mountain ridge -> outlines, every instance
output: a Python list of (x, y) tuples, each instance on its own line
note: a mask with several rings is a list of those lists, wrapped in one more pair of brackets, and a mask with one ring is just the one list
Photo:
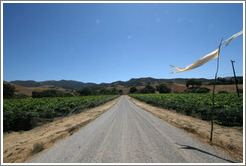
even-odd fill
[[(88, 82), (86, 83), (78, 81), (72, 80), (57, 80), (59, 81), (53, 80), (42, 81), (26, 80), (20, 80), (10, 81), (10, 83), (13, 83), (21, 86), (28, 87), (46, 87), (55, 88), (57, 87), (67, 89), (82, 89), (88, 87), (100, 88), (105, 87), (109, 87), (122, 86), (126, 87), (139, 86), (144, 86), (150, 84), (170, 83), (174, 83), (185, 84), (188, 80), (193, 79), (197, 81), (201, 81), (203, 84), (211, 82), (215, 79), (197, 78), (176, 78), (170, 79), (158, 78), (146, 77), (142, 77), (140, 78), (131, 78), (130, 80), (126, 81), (121, 81), (121, 80), (110, 83), (100, 83), (100, 84)], [(226, 79), (234, 79), (234, 77), (223, 77)], [(240, 77), (236, 77), (239, 79), (243, 78), (242, 76), (238, 76)]]

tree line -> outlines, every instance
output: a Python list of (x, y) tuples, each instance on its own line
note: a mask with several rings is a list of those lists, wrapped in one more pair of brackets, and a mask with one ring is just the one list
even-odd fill
[[(84, 88), (80, 90), (78, 90), (74, 93), (69, 93), (58, 90), (45, 90), (40, 92), (34, 91), (32, 92), (32, 96), (30, 97), (34, 98), (53, 97), (63, 97), (80, 96), (99, 95), (119, 95), (123, 94), (123, 91), (121, 90), (117, 90), (116, 88), (112, 88), (111, 90), (103, 88), (98, 90), (91, 88)], [(5, 84), (4, 82), (3, 87), (3, 97), (4, 99), (23, 98), (27, 98), (30, 96), (23, 94), (15, 94), (16, 90), (14, 86), (10, 84)]]
[[(74, 93), (68, 93), (58, 90), (45, 90), (41, 92), (32, 92), (32, 96), (33, 98), (52, 97), (65, 97), (76, 96), (103, 95), (122, 95), (124, 91), (120, 90), (117, 90), (115, 87), (111, 89), (101, 88), (100, 89), (94, 88), (89, 88), (88, 87), (78, 90)], [(171, 89), (167, 87), (167, 85), (163, 83), (154, 87), (149, 84), (144, 87), (145, 88), (138, 89), (134, 86), (131, 87), (129, 93), (149, 94), (158, 92), (159, 93), (171, 93)], [(182, 93), (209, 93), (210, 89), (204, 87), (200, 87), (202, 86), (202, 82), (198, 80), (192, 79), (191, 79), (186, 82), (186, 87), (187, 89)], [(14, 86), (9, 84), (4, 83), (3, 86), (3, 97), (4, 99), (17, 98), (27, 98), (30, 97), (24, 94), (15, 94), (16, 90)], [(218, 77), (216, 84), (230, 84), (234, 83), (231, 79), (219, 78)], [(239, 78), (237, 83), (242, 84), (243, 82), (243, 78)], [(211, 84), (215, 84), (213, 83), (208, 83)]]
[[(167, 85), (163, 83), (161, 84), (160, 84), (155, 87), (148, 85), (141, 89), (137, 89), (136, 87), (131, 87), (129, 93), (144, 94), (159, 93), (171, 93), (171, 89), (167, 87)], [(193, 79), (186, 81), (186, 85), (187, 89), (182, 93), (209, 93), (210, 89), (206, 88), (201, 88), (202, 83), (201, 81), (197, 81)]]
[(131, 87), (129, 93), (137, 93), (144, 94), (155, 93), (157, 91), (160, 93), (171, 93), (171, 89), (166, 86), (166, 84), (159, 84), (161, 85), (157, 85), (156, 88), (150, 85), (147, 85), (143, 88), (138, 90), (136, 87)]
[(117, 90), (116, 88), (112, 88), (111, 90), (104, 88), (103, 88), (99, 90), (98, 90), (91, 88), (85, 87), (87, 88), (80, 89), (82, 90), (77, 90), (77, 93), (82, 96), (97, 95), (114, 95), (123, 94), (123, 91), (121, 90)]

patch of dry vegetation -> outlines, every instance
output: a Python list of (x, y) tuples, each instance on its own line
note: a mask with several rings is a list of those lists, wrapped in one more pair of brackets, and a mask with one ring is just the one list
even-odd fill
[[(225, 91), (231, 93), (237, 93), (236, 86), (235, 84), (230, 84), (232, 85), (216, 85), (215, 92), (216, 93), (220, 92), (221, 91)], [(201, 87), (209, 88), (210, 89), (210, 93), (212, 93), (213, 85), (202, 85)], [(238, 87), (239, 89), (243, 89), (243, 84), (239, 84)]]
[[(200, 140), (209, 144), (210, 132), (211, 126), (209, 122), (198, 119), (188, 116), (177, 113), (173, 110), (168, 110), (152, 106), (130, 97), (131, 102), (132, 100), (135, 104), (156, 116), (164, 120), (170, 124), (179, 128), (183, 129), (189, 133), (194, 137), (198, 138)], [(213, 144), (217, 149), (222, 150), (224, 151), (234, 159), (239, 162), (243, 162), (243, 127), (230, 127), (230, 128), (214, 124)]]
[(16, 92), (14, 93), (19, 94), (24, 94), (30, 96), (32, 96), (32, 92), (34, 91), (39, 92), (46, 90), (51, 90), (51, 88), (39, 87), (25, 87), (15, 84), (8, 82), (6, 82), (4, 81), (5, 84), (9, 84), (15, 87)]
[(119, 99), (118, 98), (104, 104), (104, 105), (84, 111), (79, 114), (72, 115), (72, 116), (60, 119), (57, 119), (50, 123), (45, 124), (41, 126), (28, 131), (22, 132), (13, 132), (9, 134), (5, 134), (3, 137), (3, 163), (22, 163), (39, 154), (43, 150), (48, 148), (58, 141), (67, 137), (71, 135), (87, 124), (95, 119), (105, 112), (115, 104)]

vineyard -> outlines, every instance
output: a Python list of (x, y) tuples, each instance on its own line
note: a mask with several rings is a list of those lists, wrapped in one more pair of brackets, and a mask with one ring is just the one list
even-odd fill
[(44, 121), (52, 121), (56, 117), (64, 117), (72, 114), (77, 113), (87, 108), (95, 107), (105, 103), (117, 97), (116, 95), (100, 95), (96, 96), (91, 96), (69, 97), (59, 97), (49, 98), (15, 99), (3, 99), (3, 128), (4, 132), (11, 131), (27, 130), (31, 129), (36, 126), (40, 123)]
[[(154, 106), (163, 107), (161, 108), (176, 110), (176, 112), (195, 117), (205, 120), (211, 120), (212, 98), (212, 94), (177, 94), (134, 94), (130, 95), (130, 96)], [(230, 94), (215, 94), (215, 110), (214, 114), (215, 122), (222, 125), (227, 126), (243, 126), (243, 96), (237, 97), (237, 94)]]

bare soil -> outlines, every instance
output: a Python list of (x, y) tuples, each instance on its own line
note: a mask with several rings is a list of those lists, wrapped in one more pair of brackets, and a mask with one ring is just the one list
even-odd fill
[(43, 125), (35, 128), (31, 130), (23, 132), (13, 132), (9, 134), (4, 134), (3, 139), (3, 163), (22, 163), (31, 158), (35, 156), (41, 151), (50, 147), (55, 143), (60, 140), (65, 138), (71, 135), (82, 127), (95, 119), (105, 112), (110, 108), (118, 101), (120, 97), (108, 102), (101, 106), (95, 108), (89, 109), (78, 114), (73, 115), (62, 119), (57, 119), (52, 122)]
[[(189, 133), (194, 137), (198, 138), (199, 140), (204, 142), (210, 144), (210, 134), (211, 126), (210, 122), (205, 121), (195, 118), (177, 113), (176, 112), (175, 110), (168, 110), (156, 107), (150, 105), (130, 97), (129, 97), (131, 101), (132, 101), (137, 105), (156, 116), (162, 119), (170, 124), (179, 128), (183, 129)], [(213, 145), (216, 149), (225, 151), (225, 152), (235, 160), (239, 162), (243, 162), (243, 127), (230, 127), (230, 128), (214, 124), (213, 141)]]

